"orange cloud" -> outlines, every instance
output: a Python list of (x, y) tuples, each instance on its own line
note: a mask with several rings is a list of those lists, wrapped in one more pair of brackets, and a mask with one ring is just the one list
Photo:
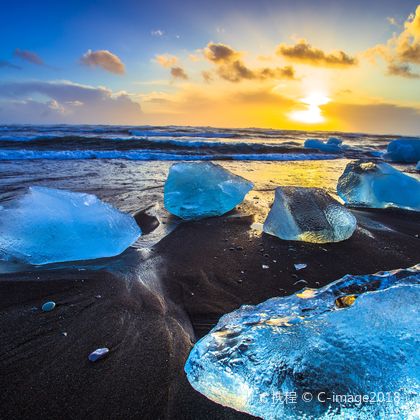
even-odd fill
[(95, 51), (89, 50), (81, 57), (81, 63), (88, 66), (93, 67), (100, 67), (109, 72), (116, 74), (125, 74), (125, 66), (119, 57), (107, 50), (101, 50)]
[(173, 78), (176, 79), (180, 79), (187, 80), (188, 78), (188, 76), (183, 68), (179, 67), (172, 67), (170, 72)]
[(292, 45), (281, 44), (278, 46), (276, 51), (277, 55), (282, 56), (289, 60), (317, 66), (339, 66), (344, 67), (353, 66), (357, 64), (356, 58), (352, 57), (340, 50), (327, 53), (320, 49), (314, 47), (305, 40), (301, 39), (296, 44)]
[(413, 72), (408, 64), (400, 63), (393, 63), (391, 62), (388, 66), (388, 73), (386, 74), (399, 76), (411, 79), (418, 79), (420, 78), (420, 74), (416, 73)]
[(169, 68), (174, 66), (178, 62), (178, 58), (176, 56), (169, 54), (162, 54), (160, 55), (156, 55), (154, 60), (160, 65), (165, 68)]
[(290, 66), (270, 68), (269, 67), (252, 69), (245, 64), (242, 59), (242, 54), (228, 45), (222, 44), (209, 43), (204, 50), (204, 56), (210, 61), (216, 65), (216, 73), (223, 79), (232, 82), (239, 82), (243, 80), (258, 80), (281, 79), (294, 79), (295, 77), (294, 69)]
[(388, 69), (387, 74), (397, 76), (414, 79), (420, 78), (420, 73), (413, 72), (410, 65), (416, 65), (420, 64), (420, 4), (414, 13), (410, 15), (404, 23), (404, 29), (400, 33), (395, 35), (385, 44), (376, 45), (365, 52), (365, 56), (369, 58), (381, 57), (384, 61), (388, 63)]

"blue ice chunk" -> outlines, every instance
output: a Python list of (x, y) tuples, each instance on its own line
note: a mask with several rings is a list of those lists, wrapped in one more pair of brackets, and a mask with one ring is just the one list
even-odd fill
[(330, 137), (326, 142), (316, 139), (309, 139), (305, 141), (304, 146), (305, 148), (316, 149), (320, 150), (324, 152), (333, 153), (335, 153), (343, 151), (344, 146), (342, 144), (342, 140), (334, 137)]
[(137, 240), (141, 233), (133, 217), (122, 212), (103, 202), (93, 195), (41, 187), (30, 187), (28, 193), (0, 210), (0, 258), (8, 260), (14, 260), (37, 265), (59, 262), (100, 258), (118, 255)]
[(183, 219), (190, 220), (222, 215), (231, 210), (238, 204), (242, 202), (246, 194), (251, 190), (253, 186), (252, 182), (233, 174), (219, 165), (209, 162), (189, 163), (175, 163), (170, 169), (169, 174), (164, 187), (164, 204), (166, 209), (171, 213)]
[(414, 163), (420, 160), (420, 138), (401, 138), (391, 141), (388, 145), (387, 152), (384, 156), (385, 159), (396, 162)]
[(338, 195), (343, 199), (345, 203), (352, 206), (376, 208), (397, 207), (405, 209), (420, 211), (420, 182), (414, 178), (405, 174), (386, 163), (378, 163), (370, 162), (356, 161), (348, 164), (338, 181), (337, 190)]
[(420, 171), (420, 161), (418, 161), (416, 166), (416, 170), (419, 171)]
[(91, 353), (90, 353), (88, 357), (89, 361), (94, 362), (105, 357), (109, 352), (109, 349), (105, 347), (103, 348), (99, 348), (94, 351)]
[(263, 230), (267, 233), (278, 237), (285, 240), (290, 240), (320, 243), (338, 242), (350, 238), (355, 230), (357, 224), (356, 219), (350, 211), (335, 200), (326, 192), (319, 188), (309, 188), (286, 186), (282, 186), (275, 189), (275, 200), (264, 224)]
[[(418, 314), (418, 303), (420, 296), (420, 264), (415, 267), (370, 275), (349, 275), (318, 290), (306, 288), (291, 296), (273, 298), (255, 306), (245, 306), (221, 318), (216, 326), (194, 346), (184, 367), (188, 380), (195, 389), (217, 403), (266, 419), (394, 418), (394, 413), (399, 413), (398, 418), (414, 418), (420, 402), (420, 359), (418, 348), (420, 337), (420, 318)], [(368, 395), (368, 402), (352, 400)], [(348, 396), (346, 400), (334, 396)]]

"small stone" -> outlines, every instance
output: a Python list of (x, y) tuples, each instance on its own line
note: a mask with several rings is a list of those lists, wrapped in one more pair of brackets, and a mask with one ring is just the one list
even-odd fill
[(109, 349), (105, 347), (106, 348), (99, 348), (94, 351), (91, 353), (90, 353), (88, 357), (89, 361), (94, 362), (95, 362), (98, 360), (103, 358), (109, 351)]
[(242, 246), (238, 246), (237, 245), (236, 250), (241, 251), (244, 249)]
[(43, 312), (47, 312), (51, 311), (55, 308), (56, 304), (56, 303), (52, 301), (47, 301), (49, 302), (44, 303), (41, 308)]

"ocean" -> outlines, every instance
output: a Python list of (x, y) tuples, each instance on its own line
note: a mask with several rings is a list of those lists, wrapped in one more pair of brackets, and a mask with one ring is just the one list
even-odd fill
[[(157, 203), (162, 203), (163, 187), (169, 168), (173, 162), (185, 160), (211, 160), (217, 162), (233, 172), (255, 182), (255, 191), (270, 192), (278, 185), (294, 185), (324, 188), (334, 195), (337, 180), (349, 160), (356, 158), (374, 159), (384, 152), (389, 141), (398, 137), (352, 133), (273, 130), (252, 128), (246, 129), (224, 129), (207, 127), (68, 125), (0, 125), (0, 204), (13, 199), (26, 191), (29, 186), (38, 185), (91, 193), (127, 212), (134, 212)], [(324, 141), (331, 137), (341, 138), (345, 147), (339, 153), (329, 153), (304, 147), (305, 140), (315, 138)], [(404, 171), (415, 172), (411, 166), (402, 165)]]

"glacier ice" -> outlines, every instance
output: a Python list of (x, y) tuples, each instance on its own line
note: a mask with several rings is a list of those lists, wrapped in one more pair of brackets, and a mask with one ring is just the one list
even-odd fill
[(323, 190), (319, 188), (306, 188), (300, 187), (282, 186), (275, 189), (275, 200), (264, 224), (263, 230), (267, 233), (281, 238), (285, 240), (293, 240), (318, 243), (338, 242), (350, 238), (356, 228), (356, 220), (352, 213)]
[(391, 141), (388, 145), (387, 152), (384, 156), (385, 159), (397, 162), (414, 163), (420, 160), (420, 138), (401, 138)]
[(376, 208), (396, 207), (419, 211), (420, 209), (420, 182), (414, 178), (405, 174), (386, 163), (378, 163), (370, 162), (356, 161), (348, 164), (338, 181), (337, 190), (338, 195), (343, 199), (346, 204), (353, 206)]
[(417, 163), (416, 168), (417, 171), (420, 171), (420, 159)]
[(169, 174), (164, 187), (164, 204), (166, 209), (171, 213), (183, 219), (192, 220), (221, 215), (231, 210), (238, 204), (242, 202), (246, 194), (251, 190), (253, 186), (252, 182), (233, 174), (219, 165), (208, 162), (193, 163), (189, 162), (187, 163), (175, 163), (170, 169)]
[(346, 146), (342, 145), (342, 140), (334, 137), (330, 137), (327, 141), (324, 142), (320, 140), (316, 139), (309, 139), (305, 141), (304, 146), (305, 148), (316, 149), (326, 152), (330, 153), (341, 152), (345, 147)]
[[(244, 306), (222, 317), (214, 328), (193, 347), (184, 368), (189, 381), (195, 389), (217, 403), (266, 419), (397, 418), (412, 418), (420, 402), (420, 359), (418, 348), (420, 337), (420, 318), (418, 314), (418, 303), (420, 296), (420, 264), (415, 267), (370, 275), (348, 275), (320, 289), (306, 288), (291, 296), (273, 298), (255, 306)], [(375, 403), (351, 401), (363, 395), (379, 399)], [(348, 399), (334, 398), (343, 394)]]
[(29, 188), (28, 193), (0, 210), (0, 259), (15, 260), (36, 265), (58, 262), (100, 258), (118, 255), (135, 242), (142, 232), (132, 217), (99, 200), (96, 196), (88, 194), (35, 186)]

